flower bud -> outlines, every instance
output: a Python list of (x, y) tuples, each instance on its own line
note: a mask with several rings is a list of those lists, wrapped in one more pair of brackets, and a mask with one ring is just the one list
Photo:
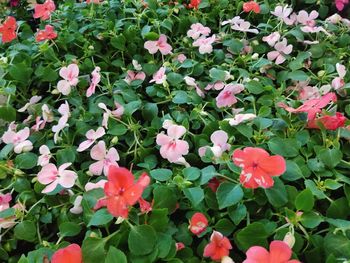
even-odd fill
[(117, 144), (118, 142), (118, 136), (117, 136), (113, 137), (113, 139), (111, 141), (112, 144)]
[(124, 220), (124, 218), (122, 217), (118, 217), (116, 223), (114, 224), (121, 224)]
[(283, 240), (286, 244), (287, 243), (290, 248), (294, 248), (293, 247), (295, 243), (295, 239), (294, 235), (290, 232), (288, 232), (285, 236)]
[(254, 53), (252, 56), (252, 59), (255, 60), (259, 58), (259, 54), (258, 53)]
[(55, 95), (59, 94), (59, 91), (56, 89), (55, 89), (51, 91), (51, 94)]
[(227, 256), (225, 256), (221, 259), (221, 263), (234, 263), (234, 261), (232, 260), (233, 259)]
[(326, 72), (324, 70), (320, 70), (321, 71), (318, 71), (317, 75), (319, 76), (317, 77), (321, 77), (324, 76)]

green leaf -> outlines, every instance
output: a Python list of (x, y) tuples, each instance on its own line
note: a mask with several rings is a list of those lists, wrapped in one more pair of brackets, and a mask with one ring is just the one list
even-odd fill
[(81, 226), (79, 224), (72, 222), (64, 222), (59, 225), (59, 227), (60, 235), (65, 237), (69, 237), (78, 235), (79, 234), (81, 230)]
[(241, 201), (244, 195), (243, 191), (240, 185), (238, 183), (237, 185), (232, 183), (225, 182), (220, 184), (219, 188), (217, 190), (216, 194), (219, 206), (219, 210), (236, 204), (240, 201)]
[(5, 121), (11, 122), (16, 120), (16, 109), (11, 106), (1, 106), (0, 109), (0, 118)]
[(18, 64), (12, 65), (9, 69), (9, 74), (13, 79), (23, 83), (27, 83), (31, 78), (32, 72), (33, 74), (33, 69), (29, 67), (23, 62)]
[(183, 169), (183, 174), (185, 179), (191, 181), (197, 180), (200, 176), (201, 175), (200, 171), (201, 170), (195, 167), (188, 167)]
[(169, 180), (172, 176), (173, 174), (171, 170), (167, 169), (164, 169), (160, 168), (162, 169), (157, 169), (153, 170), (150, 172), (150, 176), (156, 180), (161, 181), (165, 181)]
[(111, 40), (111, 45), (116, 48), (122, 51), (125, 51), (126, 50), (125, 47), (126, 40), (124, 36), (122, 35), (118, 35), (120, 36), (113, 37)]
[(228, 48), (231, 52), (239, 54), (243, 48), (244, 46), (244, 45), (240, 40), (236, 39), (229, 39), (231, 40), (227, 40), (223, 42), (223, 45), (228, 47)]
[(295, 200), (295, 206), (297, 210), (308, 211), (312, 210), (312, 209), (314, 205), (314, 198), (312, 193), (310, 189), (306, 189), (304, 190), (298, 194)]
[(235, 227), (229, 219), (225, 218), (224, 218), (222, 219), (221, 219), (215, 224), (214, 228), (217, 232), (218, 231), (224, 235), (227, 236), (231, 235), (235, 228)]
[(108, 125), (109, 128), (107, 133), (112, 135), (117, 136), (123, 135), (127, 133), (128, 129), (124, 124), (120, 124), (115, 121), (113, 121), (109, 120)]
[(195, 187), (191, 188), (187, 188), (183, 190), (184, 193), (186, 197), (190, 200), (194, 207), (195, 207), (201, 203), (201, 202), (204, 198), (204, 192), (202, 188), (200, 187)]
[(274, 154), (282, 155), (284, 157), (294, 157), (299, 155), (299, 148), (300, 148), (296, 140), (294, 139), (284, 139), (277, 137), (270, 139), (268, 143), (268, 146), (271, 152)]
[(37, 161), (38, 157), (34, 153), (26, 152), (28, 153), (23, 153), (16, 156), (15, 161), (17, 168), (22, 169), (30, 169), (34, 168), (37, 164)]
[(158, 116), (158, 108), (156, 103), (146, 103), (143, 108), (142, 111), (142, 115), (145, 120), (151, 121)]
[(331, 204), (328, 208), (326, 213), (327, 217), (346, 220), (349, 214), (350, 208), (347, 200), (346, 197), (341, 197), (331, 203)]
[(106, 210), (108, 209), (99, 209), (98, 211), (94, 213), (87, 226), (97, 226), (104, 225), (110, 222), (113, 218), (113, 216)]
[(149, 32), (143, 35), (143, 36), (146, 40), (150, 40), (153, 41), (158, 40), (160, 36), (155, 32)]
[(8, 208), (0, 212), (0, 218), (4, 219), (5, 218), (12, 216), (14, 216), (16, 211), (14, 208)]
[(297, 71), (289, 72), (288, 74), (288, 78), (294, 81), (306, 81), (308, 79), (308, 75), (304, 72), (300, 70), (295, 70)]
[(188, 102), (189, 101), (187, 92), (180, 90), (173, 92), (174, 96), (172, 100), (173, 103), (178, 104), (184, 104)]
[(226, 72), (223, 70), (218, 69), (216, 68), (212, 68), (209, 72), (209, 76), (211, 77), (213, 81), (225, 81), (226, 76)]
[(74, 163), (74, 160), (75, 162), (77, 152), (76, 151), (76, 147), (67, 147), (67, 148), (59, 150), (56, 152), (57, 162), (58, 166), (63, 164), (66, 163)]
[(286, 189), (283, 183), (280, 179), (275, 177), (274, 180), (274, 185), (272, 188), (264, 189), (264, 190), (269, 202), (275, 207), (280, 207), (288, 203), (288, 197)]
[(86, 263), (93, 263), (100, 262), (102, 261), (100, 260), (105, 258), (105, 248), (104, 250), (105, 244), (105, 240), (100, 238), (94, 237), (88, 237), (84, 239), (82, 246), (83, 262)]
[(284, 174), (282, 174), (282, 178), (285, 180), (292, 181), (294, 181), (303, 177), (303, 176), (302, 172), (300, 168), (294, 161), (288, 160), (286, 162), (286, 170)]
[(212, 165), (206, 167), (202, 169), (201, 170), (201, 174), (200, 185), (202, 185), (208, 183), (210, 179), (211, 179), (216, 176), (216, 171), (214, 166)]
[(301, 221), (302, 225), (308, 228), (313, 228), (317, 227), (320, 223), (324, 221), (323, 218), (314, 212), (304, 212), (301, 217)]
[(15, 238), (22, 240), (29, 241), (27, 242), (32, 242), (36, 240), (36, 226), (34, 222), (30, 221), (24, 221), (20, 223), (15, 226), (14, 231)]
[(323, 149), (319, 151), (317, 151), (317, 156), (327, 167), (332, 168), (336, 167), (340, 162), (342, 159), (343, 154), (342, 153), (339, 149), (335, 149)]
[(123, 263), (127, 263), (127, 259), (125, 253), (120, 250), (112, 246), (110, 246), (108, 252), (106, 256), (105, 263), (116, 263), (114, 262)]
[(325, 252), (328, 254), (332, 253), (337, 257), (342, 258), (340, 257), (346, 258), (350, 258), (350, 239), (345, 236), (341, 234), (337, 234), (329, 233), (325, 236), (324, 243)]
[(156, 231), (160, 232), (165, 231), (168, 226), (169, 220), (167, 207), (162, 209), (153, 209), (148, 221), (148, 224), (153, 227)]
[(247, 215), (247, 209), (245, 205), (243, 204), (238, 204), (236, 208), (232, 207), (228, 208), (228, 214), (231, 219), (234, 223), (236, 225), (238, 225)]
[(131, 252), (135, 255), (145, 255), (151, 253), (155, 247), (157, 240), (156, 232), (154, 230), (151, 226), (147, 225), (140, 225), (132, 228), (129, 234), (128, 241), (128, 245)]
[(269, 237), (269, 233), (266, 230), (263, 223), (258, 222), (254, 222), (241, 230), (236, 234), (237, 245), (243, 249), (241, 250), (246, 250), (253, 246), (260, 246), (267, 247), (268, 244), (267, 239)]
[(253, 94), (260, 94), (265, 91), (264, 90), (264, 89), (261, 83), (257, 81), (254, 80), (247, 82), (245, 86), (248, 91)]
[(184, 80), (182, 79), (184, 79), (182, 75), (177, 73), (172, 72), (168, 74), (167, 75), (167, 79), (171, 85), (176, 86)]
[(168, 208), (168, 212), (170, 213), (175, 209), (177, 201), (177, 198), (173, 190), (166, 186), (158, 186), (153, 190), (153, 194), (154, 204), (153, 208)]

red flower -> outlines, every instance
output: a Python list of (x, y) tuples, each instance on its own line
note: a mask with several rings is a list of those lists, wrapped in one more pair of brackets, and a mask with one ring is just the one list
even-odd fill
[(190, 221), (189, 229), (193, 234), (198, 235), (205, 231), (205, 230), (208, 225), (208, 221), (204, 214), (197, 212), (192, 217)]
[(113, 216), (118, 217), (120, 216), (124, 218), (128, 218), (128, 208), (136, 203), (140, 198), (144, 189), (149, 185), (150, 181), (150, 177), (146, 173), (142, 174), (136, 183), (134, 183), (134, 176), (130, 171), (125, 168), (118, 167), (112, 164), (109, 169), (108, 176), (108, 182), (104, 185), (104, 190), (107, 200), (107, 209)]
[(245, 12), (249, 12), (253, 11), (253, 12), (258, 14), (259, 12), (260, 14), (260, 5), (254, 1), (250, 1), (243, 4), (243, 11)]
[(220, 261), (224, 256), (228, 256), (229, 254), (229, 250), (233, 248), (232, 247), (228, 238), (224, 236), (219, 232), (215, 231), (214, 230), (210, 238), (210, 243), (205, 246), (203, 256), (205, 257), (209, 257), (214, 261)]
[(17, 27), (16, 20), (14, 17), (9, 16), (0, 26), (0, 32), (2, 36), (2, 42), (5, 43), (10, 42), (13, 40), (17, 37), (16, 31)]
[(45, 30), (39, 30), (36, 36), (36, 41), (38, 42), (46, 40), (55, 39), (57, 37), (57, 33), (54, 31), (54, 27), (50, 25), (46, 25), (45, 28)]
[(152, 203), (149, 202), (145, 200), (141, 197), (140, 198), (138, 201), (140, 206), (140, 209), (142, 214), (146, 214), (150, 212), (151, 210), (152, 212), (153, 200)]
[(76, 244), (72, 244), (64, 248), (57, 250), (53, 255), (51, 261), (51, 263), (82, 263), (82, 252), (80, 246)]
[(177, 251), (181, 250), (185, 248), (185, 246), (182, 242), (178, 242), (174, 245), (176, 245), (176, 251)]
[(42, 4), (35, 4), (34, 9), (34, 13), (33, 17), (36, 18), (41, 18), (41, 20), (46, 20), (50, 18), (51, 14), (55, 9), (55, 3), (51, 0), (47, 0)]
[(346, 118), (342, 113), (338, 112), (335, 113), (337, 114), (333, 116), (325, 115), (324, 115), (320, 117), (309, 121), (308, 124), (308, 128), (319, 129), (320, 129), (319, 123), (320, 124), (321, 124), (328, 130), (335, 130), (340, 127), (344, 127), (346, 119)]
[(10, 6), (13, 7), (17, 7), (19, 5), (20, 1), (21, 0), (10, 0)]
[(210, 179), (208, 183), (208, 186), (215, 194), (217, 190), (221, 183), (221, 181), (215, 177), (211, 179)]
[(199, 6), (201, 2), (201, 0), (191, 0), (189, 6), (188, 4), (188, 8), (198, 9)]
[(260, 148), (247, 147), (242, 150), (238, 149), (235, 150), (232, 157), (234, 164), (242, 168), (242, 171), (240, 177), (240, 181), (244, 187), (249, 188), (256, 188), (260, 186), (264, 188), (269, 188), (273, 186), (274, 182), (271, 176), (278, 176), (284, 173), (286, 169), (286, 163), (283, 157), (278, 155), (274, 156), (270, 156), (265, 150)]

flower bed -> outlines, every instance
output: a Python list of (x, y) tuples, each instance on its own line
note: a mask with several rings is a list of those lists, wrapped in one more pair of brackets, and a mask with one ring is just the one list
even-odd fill
[(242, 2), (222, 0), (177, 2), (148, 0), (140, 1), (47, 1), (39, 3), (28, 1), (10, 1), (0, 5), (5, 16), (0, 21), (1, 126), (0, 175), (0, 259), (9, 262), (145, 262), (224, 262), (266, 263), (299, 262), (347, 262), (350, 258), (350, 193), (349, 108), (347, 95), (350, 35), (350, 21), (334, 12), (338, 9), (346, 14), (347, 1), (324, 2), (307, 1), (289, 6), (274, 1)]

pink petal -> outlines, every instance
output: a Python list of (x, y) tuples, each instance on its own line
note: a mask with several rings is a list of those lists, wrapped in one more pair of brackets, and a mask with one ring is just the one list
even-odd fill
[(280, 54), (278, 51), (272, 51), (268, 52), (267, 56), (268, 60), (272, 61), (276, 59)]
[(97, 162), (96, 162), (90, 165), (89, 167), (89, 171), (94, 175), (101, 175), (104, 168), (104, 160), (102, 160)]
[(171, 142), (172, 140), (172, 138), (166, 135), (162, 132), (163, 133), (158, 134), (156, 138), (156, 141), (157, 145), (165, 145)]
[(272, 241), (270, 245), (270, 262), (284, 262), (289, 260), (292, 254), (291, 248), (284, 242), (283, 241), (275, 240), (276, 241)]
[(81, 152), (89, 148), (94, 142), (93, 140), (85, 140), (87, 141), (83, 141), (82, 144), (81, 142), (77, 150), (79, 152)]
[(60, 185), (64, 187), (65, 188), (69, 188), (73, 187), (77, 178), (77, 174), (75, 172), (71, 171), (68, 171), (66, 170), (61, 173), (60, 172), (60, 176), (58, 180)]
[(37, 177), (38, 177), (38, 181), (42, 184), (48, 184), (56, 180), (58, 173), (57, 167), (53, 164), (49, 164), (45, 166), (44, 166), (38, 174)]
[(106, 148), (105, 143), (104, 141), (100, 141), (94, 146), (93, 146), (90, 152), (90, 155), (92, 159), (100, 161), (100, 160), (104, 160), (104, 159), (106, 156)]
[(168, 128), (167, 132), (169, 137), (173, 139), (178, 139), (183, 136), (186, 132), (186, 128), (184, 126), (178, 125), (172, 125)]
[[(266, 263), (270, 263), (269, 257), (269, 253), (265, 248), (258, 246), (254, 246), (250, 248), (249, 248), (247, 252), (246, 251), (247, 260), (243, 261), (243, 263), (253, 262)], [(271, 262), (273, 262), (272, 260)]]
[(210, 138), (214, 145), (224, 145), (226, 144), (228, 139), (228, 135), (225, 131), (219, 130), (214, 132), (213, 132)]
[(279, 65), (280, 64), (281, 64), (286, 60), (284, 56), (280, 54), (276, 59), (275, 64)]
[(71, 92), (71, 88), (70, 83), (66, 80), (60, 80), (57, 85), (57, 87), (58, 91), (62, 93), (63, 95), (67, 95)]
[(144, 44), (144, 48), (147, 49), (150, 54), (155, 54), (158, 50), (158, 46), (155, 44), (158, 42), (154, 41), (146, 41)]
[(43, 193), (47, 193), (51, 192), (55, 189), (58, 184), (58, 180), (56, 180), (54, 181), (43, 189), (42, 192)]

